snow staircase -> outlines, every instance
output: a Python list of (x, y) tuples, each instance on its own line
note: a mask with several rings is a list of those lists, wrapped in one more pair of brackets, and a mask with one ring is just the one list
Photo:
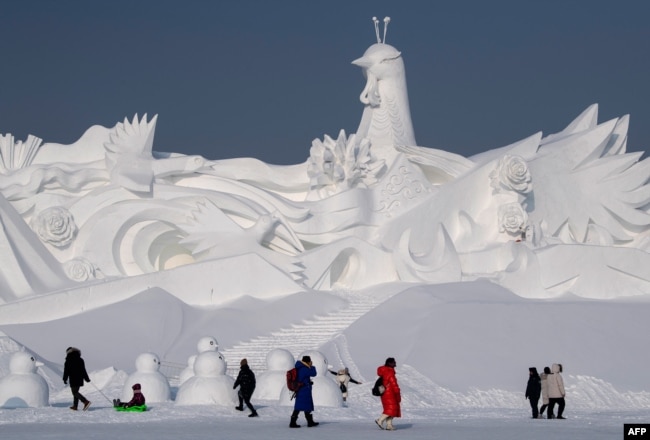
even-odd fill
[(337, 311), (321, 316), (316, 316), (299, 324), (273, 332), (269, 335), (261, 336), (220, 351), (224, 356), (228, 364), (227, 374), (236, 377), (239, 370), (239, 363), (242, 358), (246, 358), (251, 369), (257, 374), (261, 373), (266, 370), (266, 356), (269, 351), (276, 348), (283, 348), (288, 350), (296, 357), (305, 350), (316, 349), (334, 338), (359, 318), (383, 302), (386, 298), (377, 298), (372, 295), (344, 292), (337, 293), (349, 301), (348, 306)]

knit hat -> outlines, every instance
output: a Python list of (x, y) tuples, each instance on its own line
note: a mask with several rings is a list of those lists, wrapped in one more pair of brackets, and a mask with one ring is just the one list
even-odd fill
[(395, 358), (391, 357), (388, 357), (385, 362), (385, 366), (394, 367), (396, 366), (396, 363)]
[(248, 359), (245, 358), (241, 359), (240, 364), (240, 366), (248, 365), (247, 364), (247, 360)]
[(66, 350), (66, 354), (69, 354), (73, 352), (79, 352), (81, 351), (77, 348), (73, 347), (68, 347)]
[(138, 391), (141, 390), (141, 385), (138, 383), (137, 383), (133, 385), (132, 388), (134, 391)]
[(538, 375), (538, 373), (536, 367), (530, 367), (529, 370), (534, 375)]
[(302, 357), (302, 362), (305, 363), (310, 363), (311, 361), (311, 357), (307, 355)]

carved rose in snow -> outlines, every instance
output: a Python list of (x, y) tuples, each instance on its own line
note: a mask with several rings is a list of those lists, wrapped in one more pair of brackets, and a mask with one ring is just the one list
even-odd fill
[(76, 281), (81, 282), (94, 279), (96, 278), (96, 274), (94, 265), (89, 261), (84, 258), (80, 257), (69, 261), (65, 264), (64, 268), (67, 275), (70, 279)]
[(519, 203), (510, 203), (502, 206), (499, 209), (499, 218), (500, 232), (507, 232), (514, 235), (519, 234), (524, 230), (528, 221), (526, 213)]
[(31, 227), (43, 241), (58, 247), (63, 247), (72, 241), (77, 231), (77, 227), (74, 221), (72, 214), (64, 207), (51, 207), (39, 213), (31, 222)]
[(490, 174), (491, 186), (497, 190), (501, 187), (506, 189), (511, 190), (524, 194), (529, 192), (532, 188), (531, 180), (532, 180), (527, 164), (524, 159), (519, 156), (513, 156), (505, 155), (499, 162), (495, 170)]

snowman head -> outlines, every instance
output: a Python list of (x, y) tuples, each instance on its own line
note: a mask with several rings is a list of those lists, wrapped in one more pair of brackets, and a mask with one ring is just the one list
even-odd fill
[(199, 353), (210, 351), (218, 351), (218, 343), (217, 339), (211, 336), (205, 336), (200, 339), (197, 344), (197, 349)]
[(316, 369), (319, 375), (327, 371), (328, 369), (328, 363), (326, 358), (321, 352), (314, 350), (308, 350), (300, 353), (299, 359), (302, 359), (303, 356), (308, 356), (311, 358), (312, 364)]
[(10, 360), (9, 369), (12, 374), (31, 374), (35, 373), (38, 366), (43, 366), (43, 363), (36, 361), (35, 357), (28, 353), (21, 351), (13, 354)]
[(188, 357), (187, 363), (188, 367), (193, 367), (197, 357), (197, 355), (192, 355)]
[(288, 350), (280, 348), (276, 348), (268, 352), (266, 357), (266, 361), (267, 369), (271, 371), (285, 371), (293, 368), (295, 364), (295, 360), (292, 354)]
[(137, 356), (135, 363), (137, 372), (157, 372), (160, 367), (160, 361), (157, 355), (153, 353), (144, 353)]
[(222, 354), (216, 351), (207, 351), (198, 355), (194, 363), (194, 372), (197, 377), (217, 377), (225, 374), (227, 366), (224, 358)]

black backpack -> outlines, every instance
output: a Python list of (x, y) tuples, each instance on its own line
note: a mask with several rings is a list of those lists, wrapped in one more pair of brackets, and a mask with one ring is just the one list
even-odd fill
[(372, 395), (376, 396), (380, 396), (384, 393), (385, 389), (383, 382), (382, 377), (378, 377), (372, 389)]

